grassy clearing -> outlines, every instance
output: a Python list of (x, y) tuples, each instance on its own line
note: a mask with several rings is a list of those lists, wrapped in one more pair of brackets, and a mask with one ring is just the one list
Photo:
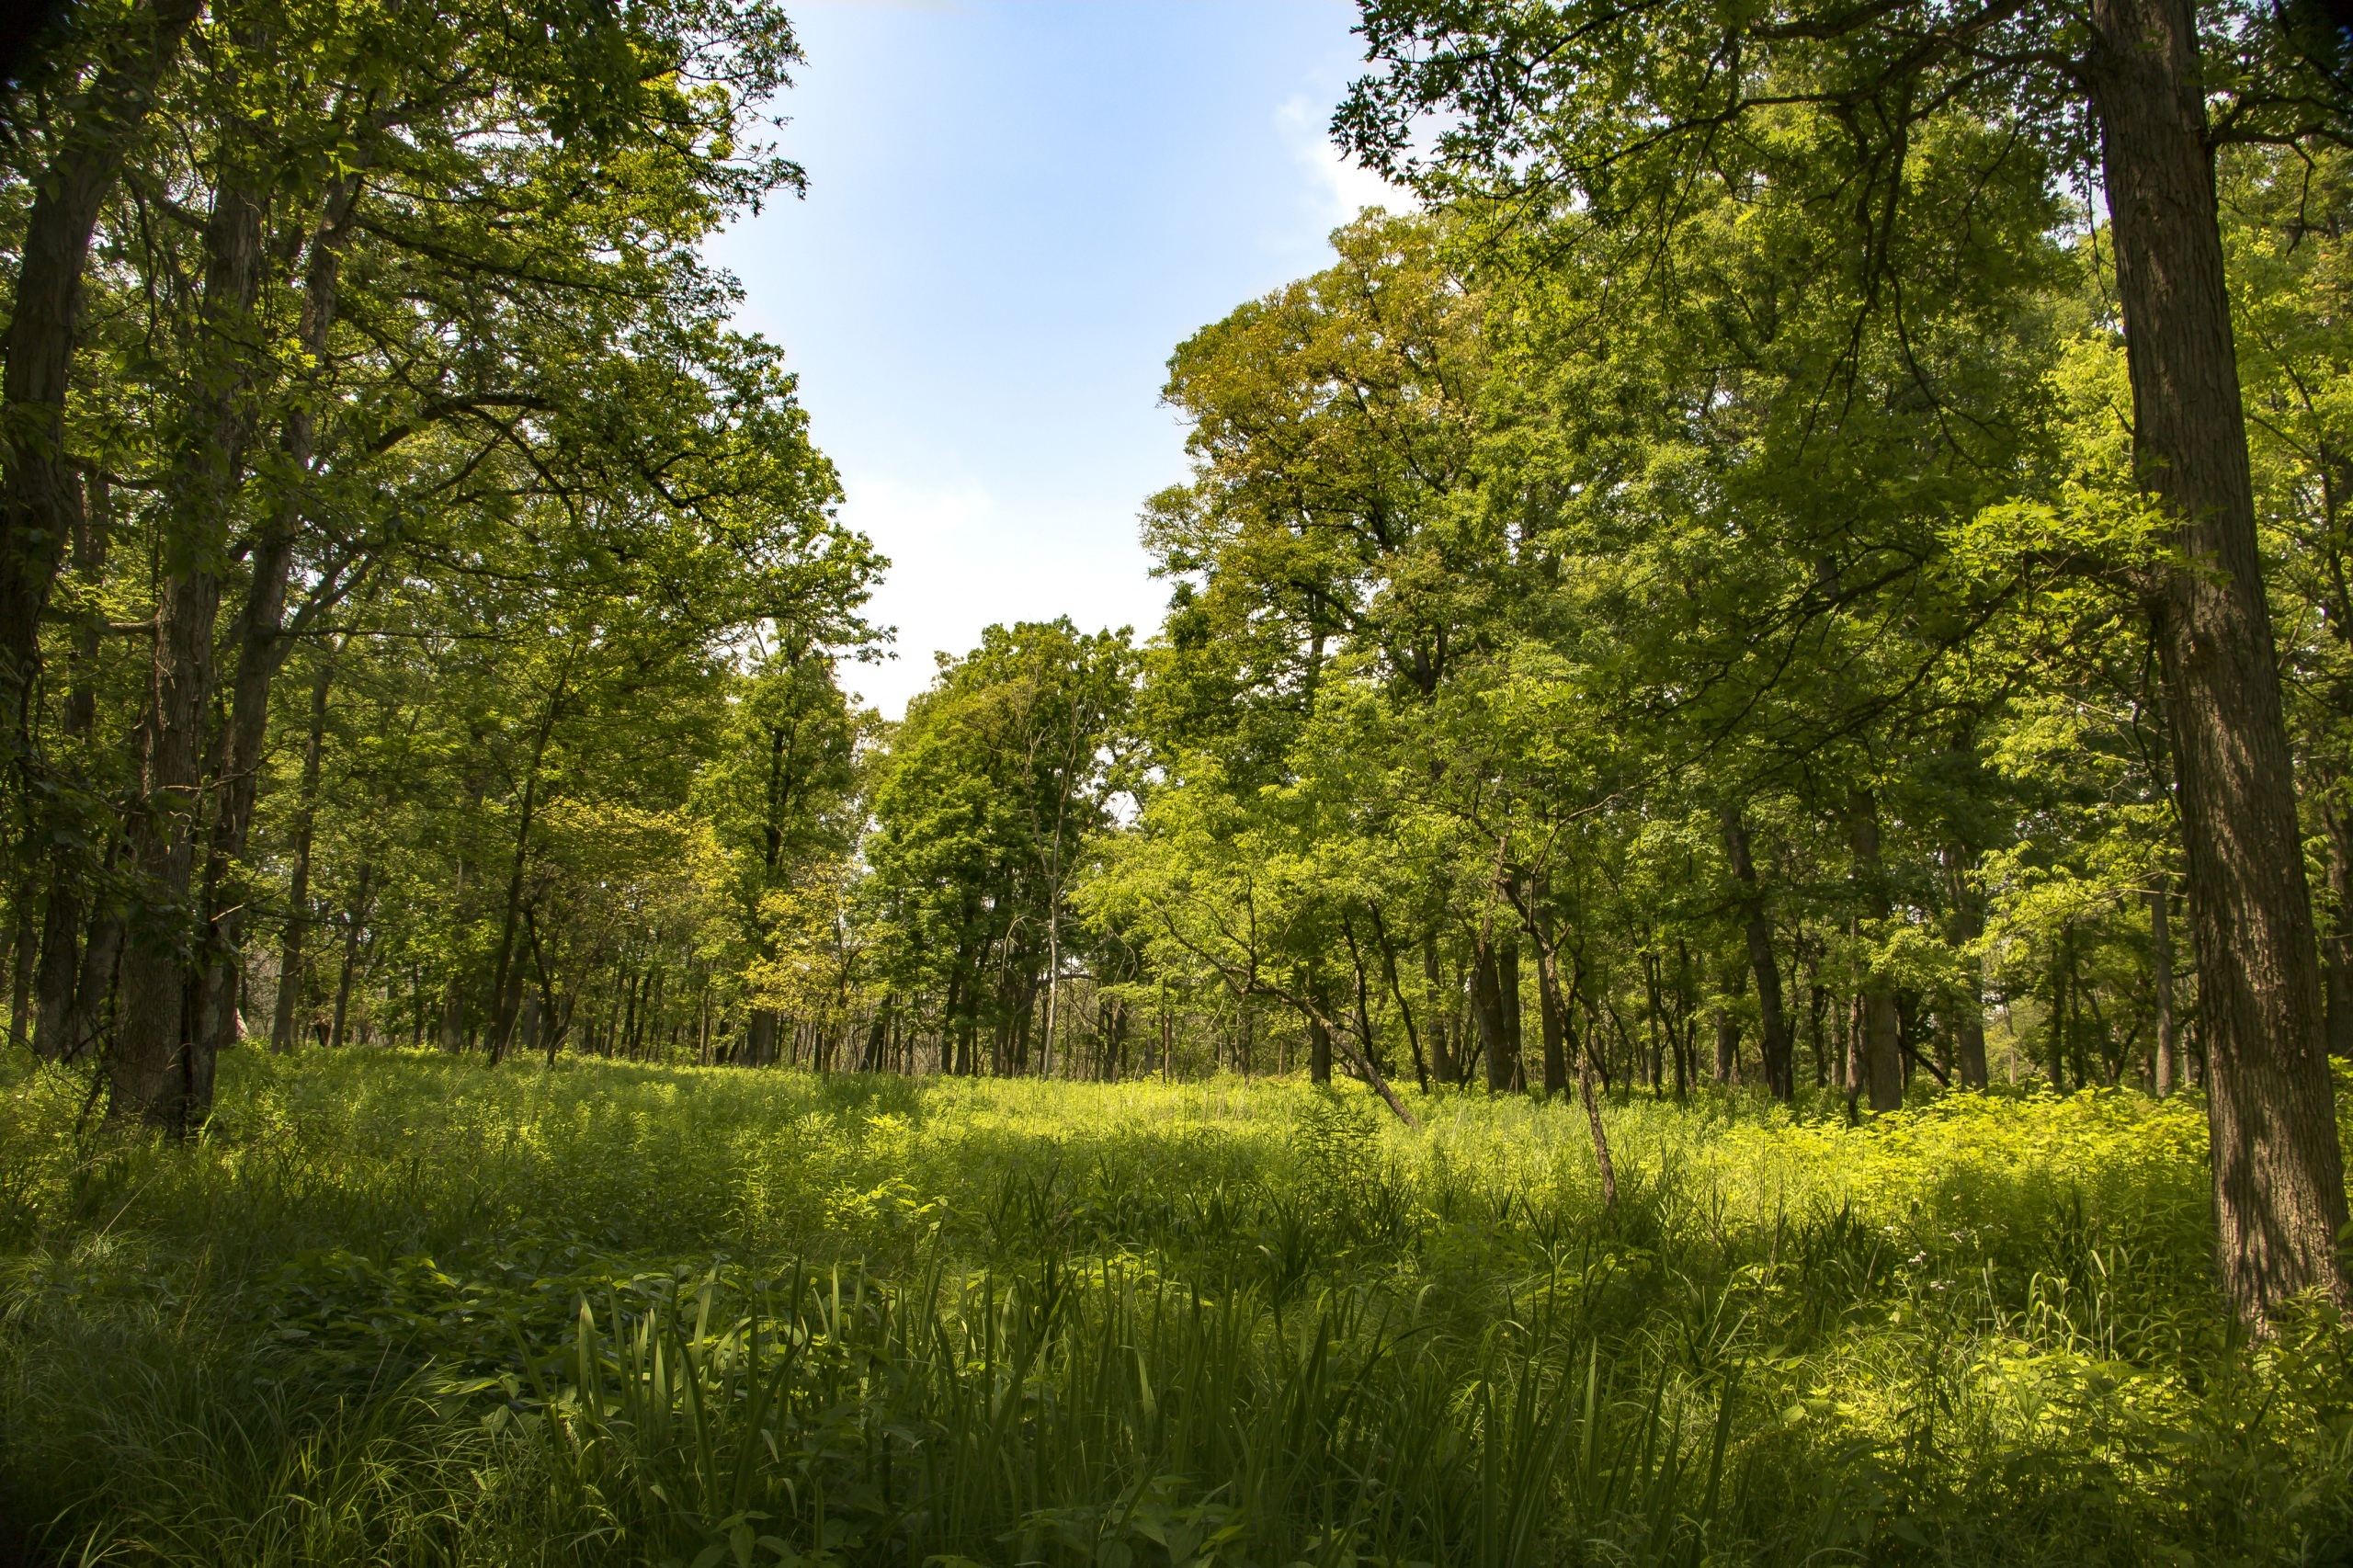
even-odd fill
[(1601, 1214), (1581, 1124), (1565, 1108), (1458, 1096), (1423, 1102), (1420, 1135), (1379, 1119), (1362, 1093), (1265, 1083), (1116, 1086), (661, 1069), (588, 1062), (495, 1071), (422, 1054), (353, 1052), (229, 1063), (218, 1124), (199, 1148), (166, 1151), (73, 1134), (82, 1090), (63, 1076), (17, 1076), (0, 1112), (0, 1508), (28, 1561), (185, 1563), (1066, 1563), (1990, 1562), (2341, 1562), (2353, 1553), (2353, 1345), (2319, 1312), (2268, 1346), (2239, 1344), (2211, 1290), (2201, 1109), (2125, 1094), (1951, 1097), (1859, 1131), (1733, 1099), (1615, 1107), (1620, 1210)]

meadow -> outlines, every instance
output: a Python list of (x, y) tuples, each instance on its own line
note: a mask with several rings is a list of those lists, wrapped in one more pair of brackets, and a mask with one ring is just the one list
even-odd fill
[(2250, 1345), (2212, 1290), (2203, 1108), (2126, 1092), (1954, 1094), (1861, 1126), (1735, 1095), (1610, 1106), (1620, 1196), (1604, 1209), (1581, 1116), (1562, 1105), (1452, 1092), (1415, 1101), (1425, 1130), (1404, 1131), (1362, 1091), (1277, 1081), (1103, 1085), (657, 1067), (578, 1060), (551, 1069), (392, 1051), (273, 1055), (230, 1053), (212, 1126), (191, 1145), (122, 1138), (86, 1117), (87, 1085), (53, 1068), (12, 1069), (0, 1113), (0, 1556), (69, 1564), (1050, 1564), (1626, 1563), (2320, 1563), (2353, 1558), (2353, 1337), (2318, 1306)]

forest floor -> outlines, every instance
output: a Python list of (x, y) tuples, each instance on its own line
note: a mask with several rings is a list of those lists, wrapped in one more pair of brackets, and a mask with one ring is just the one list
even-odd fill
[(2121, 1092), (1947, 1096), (1860, 1129), (1731, 1095), (1610, 1108), (1620, 1197), (1604, 1210), (1582, 1116), (1563, 1106), (1458, 1094), (1413, 1100), (1426, 1130), (1404, 1131), (1359, 1087), (905, 1080), (574, 1062), (555, 1069), (356, 1051), (225, 1062), (218, 1119), (199, 1143), (165, 1150), (87, 1126), (80, 1080), (19, 1067), (0, 1085), (0, 1558), (81, 1563), (1089, 1564), (1907, 1562), (2325, 1562), (2353, 1558), (2353, 1337), (2319, 1310), (2249, 1346), (2213, 1294), (2202, 1108)]

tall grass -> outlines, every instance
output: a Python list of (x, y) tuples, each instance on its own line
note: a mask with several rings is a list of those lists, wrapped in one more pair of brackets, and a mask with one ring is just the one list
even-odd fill
[(1563, 1108), (1455, 1094), (1422, 1101), (1419, 1134), (1378, 1119), (1361, 1095), (1267, 1083), (1116, 1085), (806, 1076), (595, 1063), (495, 1070), (425, 1055), (350, 1052), (227, 1063), (220, 1118), (196, 1147), (126, 1142), (80, 1121), (82, 1087), (65, 1075), (21, 1069), (0, 1103), (0, 1513), (26, 1561), (201, 1563), (1159, 1564), (2336, 1562), (2353, 1555), (2353, 1340), (2319, 1307), (2268, 1343), (2243, 1343), (2211, 1290), (2201, 1108), (2121, 1094), (1954, 1096), (1858, 1130), (1735, 1097), (1611, 1107), (1621, 1199), (1602, 1211), (1581, 1121)]

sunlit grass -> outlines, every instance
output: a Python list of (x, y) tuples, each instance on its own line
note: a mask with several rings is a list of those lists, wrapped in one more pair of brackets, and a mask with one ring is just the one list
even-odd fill
[(0, 1514), (47, 1558), (134, 1562), (1972, 1562), (2337, 1561), (2353, 1547), (2353, 1377), (2345, 1334), (2316, 1311), (2271, 1345), (2241, 1344), (2211, 1289), (2202, 1108), (2121, 1094), (1946, 1098), (1861, 1130), (1735, 1097), (1612, 1107), (1621, 1202), (1604, 1213), (1582, 1118), (1565, 1107), (1457, 1095), (1419, 1102), (1424, 1131), (1398, 1128), (1359, 1091), (1268, 1082), (1118, 1085), (839, 1077), (578, 1062), (558, 1070), (359, 1051), (228, 1062), (219, 1119), (199, 1147), (127, 1145), (80, 1121), (85, 1087), (60, 1074), (18, 1074), (0, 1112)]

